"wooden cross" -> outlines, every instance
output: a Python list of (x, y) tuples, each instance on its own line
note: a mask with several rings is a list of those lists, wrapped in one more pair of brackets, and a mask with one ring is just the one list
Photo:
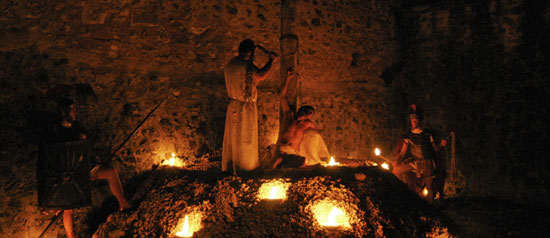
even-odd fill
[[(281, 29), (280, 48), (281, 52), (280, 61), (280, 86), (281, 90), (284, 85), (288, 70), (293, 69), (295, 71), (297, 63), (298, 43), (298, 38), (295, 33), (296, 4), (296, 0), (282, 0), (281, 9)], [(296, 110), (298, 94), (297, 81), (298, 77), (294, 77), (290, 82), (288, 89), (287, 97), (292, 110)], [(283, 120), (283, 115), (280, 114), (279, 118)]]

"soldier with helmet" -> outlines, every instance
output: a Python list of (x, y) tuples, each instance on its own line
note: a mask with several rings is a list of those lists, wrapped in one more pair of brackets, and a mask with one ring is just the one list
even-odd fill
[(398, 152), (393, 163), (393, 174), (403, 182), (408, 185), (411, 190), (417, 193), (428, 201), (433, 201), (435, 194), (433, 183), (436, 161), (438, 158), (438, 152), (447, 145), (447, 140), (441, 140), (438, 144), (431, 133), (420, 126), (422, 120), (422, 116), (414, 103), (410, 108), (409, 115), (410, 128), (401, 140)]

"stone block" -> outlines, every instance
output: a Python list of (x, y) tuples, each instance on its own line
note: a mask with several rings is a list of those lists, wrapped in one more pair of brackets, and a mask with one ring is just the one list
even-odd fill
[(93, 8), (86, 7), (82, 8), (82, 22), (85, 24), (89, 24), (93, 25), (98, 24), (104, 24), (106, 19), (107, 18), (109, 14), (109, 10), (106, 9), (101, 7), (99, 8)]
[(131, 19), (131, 24), (134, 25), (156, 26), (160, 25), (159, 24), (159, 18), (157, 12), (149, 10), (143, 9), (133, 9)]

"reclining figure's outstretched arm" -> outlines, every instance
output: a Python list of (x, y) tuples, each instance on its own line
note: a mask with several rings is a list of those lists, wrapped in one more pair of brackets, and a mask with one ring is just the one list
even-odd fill
[(290, 70), (287, 73), (287, 77), (286, 77), (284, 85), (280, 93), (280, 107), (282, 111), (282, 112), (285, 116), (290, 110), (290, 105), (287, 96), (288, 89), (291, 79), (297, 74)]

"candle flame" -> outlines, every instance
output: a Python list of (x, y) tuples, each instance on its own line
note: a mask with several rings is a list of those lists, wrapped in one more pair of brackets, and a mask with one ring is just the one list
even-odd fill
[(286, 193), (289, 186), (289, 184), (279, 180), (275, 180), (262, 184), (260, 188), (259, 189), (259, 193), (258, 195), (259, 199), (286, 199)]
[(193, 212), (185, 215), (184, 219), (181, 219), (176, 227), (176, 232), (173, 234), (177, 237), (193, 237), (193, 233), (201, 229), (202, 224), (201, 226), (202, 214), (199, 212)]
[(381, 164), (381, 167), (387, 170), (389, 170), (390, 169), (388, 163), (384, 162), (385, 163)]
[(336, 207), (333, 207), (331, 211), (328, 216), (328, 220), (327, 223), (323, 224), (325, 226), (340, 226), (341, 224), (337, 222), (336, 218), (341, 215), (344, 214), (343, 211)]
[(179, 237), (191, 237), (193, 236), (193, 232), (191, 232), (189, 228), (188, 215), (186, 215), (185, 218), (182, 228), (178, 232), (177, 231), (175, 235)]
[(339, 202), (335, 201), (324, 200), (313, 204), (312, 211), (319, 224), (326, 227), (340, 227), (349, 228), (350, 226), (349, 222), (350, 216), (342, 209), (336, 205)]
[(278, 194), (281, 192), (279, 192), (280, 188), (277, 186), (273, 186), (275, 187), (272, 187), (268, 198), (270, 199), (274, 199), (278, 198)]
[(427, 190), (429, 189), (425, 188), (422, 190), (422, 194), (425, 196), (428, 196), (429, 191)]
[(375, 148), (374, 152), (376, 156), (380, 156), (381, 152), (382, 151), (378, 148)]
[(334, 158), (332, 155), (329, 162), (327, 165), (328, 166), (333, 166), (341, 164), (339, 162), (335, 162)]
[(183, 162), (180, 158), (176, 157), (175, 153), (171, 153), (171, 158), (168, 159), (163, 161), (161, 164), (161, 165), (165, 165), (175, 167), (183, 167), (184, 163)]

